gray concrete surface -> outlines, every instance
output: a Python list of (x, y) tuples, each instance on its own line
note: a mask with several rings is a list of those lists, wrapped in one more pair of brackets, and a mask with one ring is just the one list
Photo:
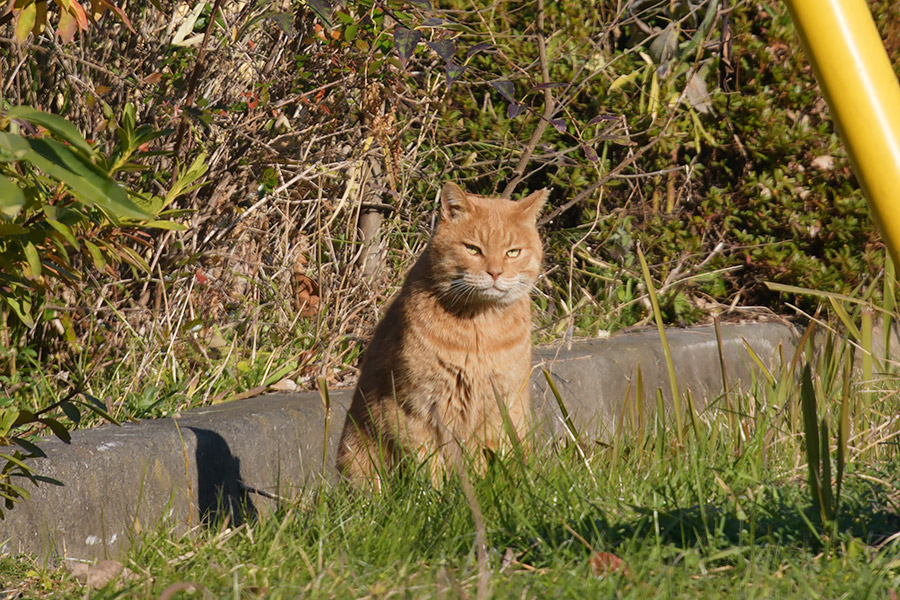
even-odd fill
[[(0, 550), (14, 554), (28, 553), (50, 563), (65, 558), (91, 559), (120, 557), (141, 532), (162, 527), (178, 532), (202, 525), (224, 509), (238, 522), (275, 507), (274, 495), (290, 499), (336, 477), (333, 460), (351, 394), (350, 390), (332, 390), (330, 412), (318, 393), (276, 393), (187, 412), (180, 416), (73, 432), (70, 446), (53, 439), (41, 444), (48, 457), (32, 461), (37, 473), (59, 480), (63, 485), (28, 486), (31, 498), (15, 507), (0, 524)], [(536, 350), (532, 397), (541, 434), (554, 439), (567, 436), (557, 403), (547, 385), (543, 370), (550, 372), (576, 429), (584, 439), (601, 439), (610, 434), (640, 364), (648, 415), (655, 409), (655, 390), (660, 387), (668, 400), (669, 383), (659, 339), (655, 329)], [(712, 327), (667, 330), (681, 389), (690, 388), (699, 408), (722, 393), (722, 381), (718, 345)], [(797, 337), (791, 328), (781, 323), (723, 325), (723, 349), (730, 388), (746, 387), (753, 367), (743, 344), (745, 340), (762, 359), (773, 364), (780, 344), (790, 357)]]

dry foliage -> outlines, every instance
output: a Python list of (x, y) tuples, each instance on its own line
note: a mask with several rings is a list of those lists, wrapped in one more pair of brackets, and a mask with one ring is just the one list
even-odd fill
[[(16, 45), (12, 22), (0, 26), (0, 88), (4, 105), (24, 104), (66, 116), (100, 147), (110, 147), (115, 136), (103, 111), (135, 103), (139, 122), (170, 133), (151, 142), (160, 153), (122, 183), (158, 193), (200, 152), (208, 153), (208, 184), (176, 202), (187, 231), (157, 231), (132, 243), (150, 266), (150, 273), (89, 274), (82, 285), (49, 290), (50, 315), (33, 330), (4, 341), (15, 348), (35, 347), (50, 389), (64, 388), (75, 379), (88, 391), (120, 403), (151, 385), (183, 396), (176, 407), (228, 398), (232, 391), (268, 385), (277, 373), (308, 387), (352, 383), (359, 349), (406, 267), (419, 252), (433, 224), (436, 190), (451, 177), (477, 192), (511, 194), (546, 186), (556, 187), (545, 220), (550, 268), (540, 293), (544, 339), (649, 319), (634, 252), (633, 223), (678, 231), (647, 250), (669, 320), (678, 322), (693, 313), (738, 310), (752, 283), (749, 257), (753, 244), (729, 238), (719, 206), (704, 206), (709, 179), (697, 165), (736, 162), (740, 178), (754, 163), (736, 132), (717, 132), (709, 92), (716, 84), (710, 61), (723, 57), (719, 84), (731, 87), (738, 67), (731, 62), (729, 18), (740, 10), (765, 23), (764, 9), (736, 1), (727, 14), (704, 2), (629, 2), (627, 10), (613, 1), (589, 7), (537, 2), (426, 10), (423, 3), (350, 3), (336, 9), (328, 26), (303, 3), (275, 0), (259, 3), (166, 1), (127, 8), (134, 33), (120, 20), (104, 17), (66, 45), (46, 32)], [(721, 292), (697, 288), (701, 273), (723, 281)], [(12, 382), (6, 392), (12, 394), (26, 383)], [(75, 341), (62, 335), (70, 323)]]

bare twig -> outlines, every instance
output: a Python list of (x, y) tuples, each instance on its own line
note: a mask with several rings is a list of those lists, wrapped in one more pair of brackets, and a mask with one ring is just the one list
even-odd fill
[(517, 185), (521, 182), (524, 173), (534, 151), (541, 139), (555, 111), (555, 101), (550, 86), (549, 67), (544, 32), (545, 17), (543, 0), (538, 1), (537, 37), (541, 71), (542, 84), (547, 85), (544, 89), (544, 110), (524, 150), (514, 171), (514, 176), (507, 184), (502, 193), (502, 198), (510, 198)]
[[(184, 109), (188, 108), (192, 105), (201, 70), (204, 64), (207, 46), (222, 0), (215, 0), (199, 51), (195, 65), (189, 81), (188, 93), (183, 106), (182, 116), (177, 132), (174, 150), (174, 156), (179, 157), (187, 122), (187, 114)], [(173, 174), (173, 181), (177, 180), (178, 172), (178, 166), (176, 161)]]

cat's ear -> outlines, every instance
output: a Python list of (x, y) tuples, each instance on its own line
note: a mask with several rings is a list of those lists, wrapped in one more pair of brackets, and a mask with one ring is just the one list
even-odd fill
[(462, 214), (468, 211), (470, 207), (470, 203), (464, 190), (454, 183), (448, 182), (443, 186), (441, 194), (441, 220), (446, 221), (450, 221), (456, 219)]
[(521, 211), (527, 214), (535, 220), (540, 213), (549, 195), (549, 189), (542, 189), (532, 193), (518, 202), (517, 203)]

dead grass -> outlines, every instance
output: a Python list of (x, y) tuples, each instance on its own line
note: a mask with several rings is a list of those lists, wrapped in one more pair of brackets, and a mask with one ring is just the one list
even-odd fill
[[(548, 269), (538, 292), (540, 340), (567, 337), (649, 320), (649, 303), (634, 258), (629, 222), (655, 214), (679, 221), (679, 210), (700, 200), (693, 160), (672, 150), (670, 164), (659, 170), (648, 159), (670, 140), (685, 138), (685, 109), (652, 100), (649, 82), (629, 88), (641, 111), (613, 114), (592, 99), (599, 81), (606, 90), (662, 31), (659, 15), (616, 10), (612, 2), (594, 10), (527, 3), (501, 10), (492, 4), (442, 10), (441, 17), (468, 27), (463, 31), (422, 28), (428, 41), (455, 40), (458, 60), (478, 43), (491, 43), (495, 52), (475, 56), (463, 78), (448, 88), (442, 62), (434, 52), (420, 50), (405, 72), (396, 66), (372, 69), (385, 47), (393, 58), (392, 23), (385, 22), (362, 45), (346, 42), (347, 24), (324, 30), (305, 6), (280, 0), (261, 3), (222, 3), (219, 23), (205, 39), (207, 13), (181, 32), (191, 7), (178, 1), (136, 6), (130, 14), (137, 36), (105, 17), (74, 44), (62, 46), (48, 37), (0, 50), (0, 85), (5, 103), (28, 105), (65, 115), (103, 148), (115, 139), (103, 110), (135, 102), (140, 123), (171, 131), (152, 148), (160, 152), (126, 182), (135, 189), (165, 190), (175, 170), (202, 151), (208, 153), (208, 184), (177, 202), (187, 231), (159, 231), (132, 245), (151, 266), (148, 274), (120, 268), (115, 277), (90, 274), (77, 289), (51, 289), (48, 308), (71, 319), (77, 340), (67, 343), (51, 317), (17, 341), (19, 350), (34, 348), (32, 379), (3, 384), (11, 396), (33, 386), (32, 402), (59, 395), (74, 384), (110, 401), (117, 416), (145, 416), (223, 400), (285, 380), (286, 389), (352, 384), (359, 349), (434, 225), (435, 192), (451, 177), (480, 192), (512, 193), (539, 186), (556, 186), (544, 225), (548, 234)], [(719, 314), (743, 315), (741, 286), (718, 296), (697, 289), (703, 278), (727, 279), (742, 268), (744, 248), (732, 248), (715, 231), (687, 249), (676, 238), (645, 249), (661, 296), (685, 303), (688, 314), (669, 308), (669, 321)], [(524, 116), (506, 119), (506, 99), (490, 84), (503, 78), (513, 82)], [(361, 32), (376, 10), (361, 5), (347, 9)], [(679, 16), (685, 37), (695, 35), (702, 13)], [(681, 61), (690, 74), (700, 66), (698, 53)], [(684, 99), (684, 74), (667, 91)], [(5, 42), (11, 34), (8, 25), (0, 27)], [(594, 161), (587, 147), (605, 154)], [(180, 38), (193, 45), (173, 46)]]

